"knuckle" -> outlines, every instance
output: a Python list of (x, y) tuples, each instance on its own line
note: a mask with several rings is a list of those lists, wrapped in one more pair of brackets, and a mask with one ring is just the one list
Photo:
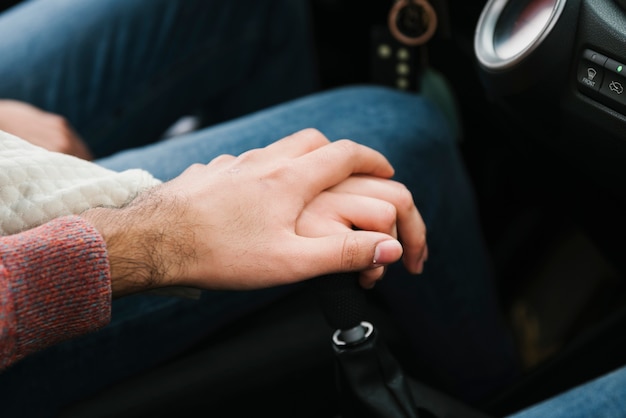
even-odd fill
[(254, 148), (243, 152), (236, 157), (236, 160), (242, 163), (248, 163), (255, 160), (256, 159), (259, 152), (259, 149)]
[(206, 167), (202, 164), (198, 163), (195, 163), (191, 164), (186, 168), (185, 172), (192, 173), (197, 173), (204, 169)]
[(397, 219), (397, 211), (396, 207), (392, 204), (388, 202), (384, 202), (380, 210), (379, 215), (381, 220), (385, 226), (389, 229), (393, 227), (396, 223)]
[(358, 157), (359, 151), (359, 145), (355, 141), (348, 139), (340, 139), (333, 142), (333, 146), (336, 147), (336, 150), (340, 156), (341, 155), (345, 156), (350, 159)]
[(353, 271), (359, 267), (359, 263), (361, 250), (361, 246), (355, 236), (349, 235), (344, 240), (341, 256), (341, 263), (342, 269), (349, 271)]
[(335, 142), (336, 146), (341, 148), (346, 152), (351, 153), (355, 152), (357, 148), (357, 144), (353, 140), (347, 139), (341, 139), (336, 141)]
[(232, 155), (228, 154), (221, 154), (214, 158), (210, 161), (210, 164), (217, 164), (226, 162), (234, 160), (236, 158)]
[(306, 128), (301, 131), (304, 135), (315, 138), (321, 137), (325, 138), (325, 137), (319, 129), (315, 128)]
[(417, 210), (411, 191), (403, 184), (397, 182), (397, 204), (399, 209), (405, 211), (412, 211)]
[(300, 139), (310, 144), (311, 147), (316, 147), (326, 145), (330, 143), (329, 139), (319, 130), (316, 128), (305, 128), (295, 134), (300, 137)]

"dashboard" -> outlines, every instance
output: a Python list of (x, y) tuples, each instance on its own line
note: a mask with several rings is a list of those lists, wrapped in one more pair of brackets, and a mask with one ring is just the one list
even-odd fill
[(626, 201), (626, 168), (626, 59), (626, 0), (490, 0), (485, 4), (476, 27), (474, 46), (482, 83), (492, 99), (511, 111), (528, 130), (530, 136), (544, 144), (579, 170), (620, 201)]

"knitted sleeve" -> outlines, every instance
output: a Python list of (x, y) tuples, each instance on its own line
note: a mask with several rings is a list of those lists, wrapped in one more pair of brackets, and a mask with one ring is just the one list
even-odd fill
[(0, 371), (29, 354), (61, 341), (99, 329), (109, 322), (111, 297), (110, 274), (105, 244), (100, 234), (88, 223), (76, 215), (56, 219), (43, 225), (18, 234), (0, 237)]

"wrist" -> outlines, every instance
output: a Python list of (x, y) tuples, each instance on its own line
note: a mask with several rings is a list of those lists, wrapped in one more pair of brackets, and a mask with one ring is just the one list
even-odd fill
[(160, 287), (163, 275), (159, 267), (158, 258), (154, 256), (150, 241), (150, 234), (144, 232), (142, 222), (137, 222), (125, 209), (107, 208), (94, 208), (84, 212), (81, 216), (96, 228), (105, 241), (111, 277), (111, 290), (114, 298)]
[(114, 297), (165, 287), (190, 285), (186, 282), (187, 268), (196, 258), (194, 239), (195, 233), (194, 228), (183, 221), (186, 206), (182, 198), (172, 198), (158, 186), (140, 194), (130, 203), (120, 208), (96, 208), (87, 210), (81, 215), (99, 231), (106, 244), (111, 274), (112, 291)]

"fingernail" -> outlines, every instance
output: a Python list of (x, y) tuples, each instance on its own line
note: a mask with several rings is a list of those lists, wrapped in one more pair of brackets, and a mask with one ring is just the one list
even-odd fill
[(389, 240), (378, 243), (375, 249), (373, 261), (373, 265), (384, 265), (392, 263), (396, 261), (401, 257), (403, 249), (400, 243), (396, 240)]

